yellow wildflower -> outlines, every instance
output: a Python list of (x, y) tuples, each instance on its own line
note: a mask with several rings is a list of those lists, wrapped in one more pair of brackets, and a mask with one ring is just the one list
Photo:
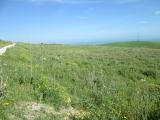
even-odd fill
[(9, 104), (10, 103), (7, 102), (3, 103), (4, 106), (8, 106)]

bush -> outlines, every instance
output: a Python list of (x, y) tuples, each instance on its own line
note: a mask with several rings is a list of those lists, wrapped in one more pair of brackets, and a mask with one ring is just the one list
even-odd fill
[(155, 71), (149, 70), (145, 70), (147, 71), (143, 71), (142, 74), (147, 77), (151, 77), (155, 79), (157, 78), (157, 75)]
[(40, 80), (34, 81), (33, 86), (35, 90), (35, 94), (40, 101), (42, 100), (43, 101), (47, 102), (51, 104), (51, 103), (57, 106), (63, 105), (66, 106), (71, 102), (71, 100), (64, 87), (62, 87), (59, 83), (55, 82), (54, 82), (50, 79), (45, 77), (41, 77)]

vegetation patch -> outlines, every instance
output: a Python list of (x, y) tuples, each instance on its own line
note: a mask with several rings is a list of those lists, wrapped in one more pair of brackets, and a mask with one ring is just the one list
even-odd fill
[(0, 40), (0, 48), (11, 44), (11, 42)]
[(111, 119), (120, 120), (156, 120), (160, 118), (160, 91), (160, 83), (159, 79), (160, 73), (160, 49), (154, 49), (151, 47), (114, 47), (105, 45), (81, 46), (57, 45), (46, 45), (44, 44), (38, 45), (19, 43), (15, 47), (6, 51), (6, 53), (0, 56), (1, 62), (0, 73), (2, 82), (0, 92), (0, 119), (13, 119), (56, 120), (113, 120)]
[(89, 113), (82, 110), (77, 110), (72, 107), (71, 106), (66, 108), (64, 107), (59, 108), (58, 110), (53, 107), (53, 106), (41, 103), (33, 102), (18, 102), (20, 103), (16, 103), (12, 109), (15, 111), (10, 113), (9, 113), (7, 118), (10, 120), (16, 119), (23, 120), (23, 119), (30, 120), (43, 119), (47, 119), (51, 120), (53, 119), (60, 120), (58, 119), (66, 120), (70, 120), (74, 118), (81, 119), (85, 118), (90, 115), (89, 114)]

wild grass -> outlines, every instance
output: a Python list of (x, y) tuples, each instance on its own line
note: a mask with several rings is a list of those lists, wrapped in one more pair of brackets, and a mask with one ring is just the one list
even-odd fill
[(153, 48), (158, 48), (159, 50), (160, 46), (160, 42), (156, 42), (146, 41), (132, 41), (130, 42), (119, 42), (108, 44), (110, 46), (123, 47), (140, 47)]
[[(22, 102), (31, 102), (41, 103), (52, 106), (58, 111), (63, 108), (67, 109), (71, 107), (79, 111), (74, 114), (70, 114), (68, 119), (73, 120), (147, 120), (158, 120), (160, 117), (160, 80), (159, 82), (160, 74), (160, 49), (156, 49), (139, 47), (117, 47), (96, 45), (92, 46), (50, 45), (43, 45), (45, 44), (37, 45), (24, 44), (18, 43), (15, 48), (10, 49), (0, 58), (2, 62), (2, 68), (3, 72), (2, 76), (5, 86), (0, 97), (0, 119), (9, 119), (9, 117), (20, 119), (27, 119), (25, 109), (14, 107)], [(41, 119), (46, 120), (52, 119), (63, 120), (64, 116), (45, 113), (44, 115), (41, 110), (40, 113), (35, 119)]]
[(11, 44), (11, 42), (5, 41), (0, 40), (0, 48), (5, 46)]

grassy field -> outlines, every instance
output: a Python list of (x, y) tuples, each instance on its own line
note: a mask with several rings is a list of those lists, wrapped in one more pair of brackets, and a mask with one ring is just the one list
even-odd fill
[(108, 44), (110, 46), (123, 47), (141, 47), (152, 48), (156, 48), (160, 49), (160, 42), (156, 42), (144, 41), (133, 41), (129, 42), (119, 42)]
[(58, 120), (156, 120), (160, 119), (160, 49), (152, 49), (155, 48), (160, 48), (160, 43), (144, 43), (143, 47), (139, 43), (133, 42), (129, 43), (115, 43), (111, 45), (96, 45), (92, 46), (88, 45), (84, 46), (60, 45), (34, 45), (18, 43), (15, 47), (10, 49), (2, 56), (0, 56), (1, 62), (1, 79), (3, 81), (0, 87), (0, 119), (5, 120)]
[(0, 40), (0, 47), (3, 47), (7, 45), (11, 44), (11, 42), (8, 42)]

